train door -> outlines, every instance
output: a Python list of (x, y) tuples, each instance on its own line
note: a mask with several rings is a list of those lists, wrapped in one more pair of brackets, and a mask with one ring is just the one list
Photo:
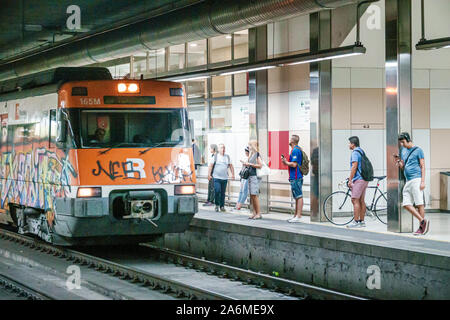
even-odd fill
[(4, 208), (6, 197), (6, 167), (3, 162), (3, 160), (7, 151), (7, 135), (8, 131), (7, 127), (8, 121), (8, 113), (0, 115), (0, 223), (7, 223), (6, 214), (6, 209)]

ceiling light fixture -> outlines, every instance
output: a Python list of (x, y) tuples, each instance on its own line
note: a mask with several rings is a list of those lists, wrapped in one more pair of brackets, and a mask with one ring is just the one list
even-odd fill
[(265, 66), (253, 68), (239, 70), (222, 73), (221, 72), (220, 76), (224, 76), (229, 75), (243, 73), (257, 71), (269, 69), (277, 67), (274, 65), (268, 65), (270, 66)]
[(416, 50), (431, 50), (445, 48), (450, 48), (450, 37), (440, 38), (431, 40), (427, 40), (425, 37), (425, 21), (424, 0), (421, 0), (421, 38), (417, 44), (416, 45)]
[(448, 38), (442, 38), (430, 40), (422, 39), (416, 44), (416, 49), (419, 50), (429, 50), (446, 48), (450, 48), (450, 37), (446, 37)]

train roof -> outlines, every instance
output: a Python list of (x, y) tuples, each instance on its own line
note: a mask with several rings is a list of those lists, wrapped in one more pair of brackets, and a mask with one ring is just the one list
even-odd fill
[(74, 81), (97, 80), (112, 80), (112, 77), (108, 69), (103, 67), (61, 67), (17, 78), (0, 82), (0, 95), (31, 89), (37, 88), (50, 85), (57, 85), (58, 87), (65, 82)]

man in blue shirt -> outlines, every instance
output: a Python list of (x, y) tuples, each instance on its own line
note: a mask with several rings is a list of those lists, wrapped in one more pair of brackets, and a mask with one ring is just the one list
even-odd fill
[(302, 215), (303, 203), (302, 184), (303, 186), (303, 176), (301, 172), (300, 167), (302, 163), (302, 149), (298, 146), (299, 140), (299, 135), (292, 135), (289, 144), (292, 149), (289, 158), (289, 162), (285, 158), (283, 154), (281, 157), (282, 163), (288, 166), (289, 174), (289, 180), (291, 185), (291, 189), (294, 200), (295, 198), (296, 206), (295, 212), (293, 218), (287, 221), (292, 223), (299, 222)]
[(413, 234), (418, 235), (426, 234), (429, 230), (429, 220), (425, 219), (424, 202), (425, 176), (425, 167), (424, 154), (421, 148), (415, 146), (411, 140), (409, 133), (404, 132), (399, 135), (398, 139), (401, 146), (401, 152), (400, 156), (394, 155), (398, 167), (402, 168), (406, 181), (403, 190), (403, 206), (407, 210), (420, 221), (419, 229)]
[(351, 170), (349, 179), (348, 180), (348, 185), (352, 192), (351, 193), (352, 202), (354, 210), (354, 221), (350, 224), (346, 226), (349, 228), (358, 228), (366, 226), (364, 221), (366, 209), (365, 198), (366, 190), (368, 186), (368, 181), (363, 180), (361, 173), (362, 154), (364, 151), (360, 148), (360, 144), (358, 136), (353, 136), (349, 138), (349, 149), (352, 150), (350, 165)]

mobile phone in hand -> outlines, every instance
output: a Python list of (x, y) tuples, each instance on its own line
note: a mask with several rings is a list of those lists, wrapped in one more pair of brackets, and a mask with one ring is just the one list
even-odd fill
[(285, 158), (284, 154), (281, 154), (281, 158), (284, 159)]

